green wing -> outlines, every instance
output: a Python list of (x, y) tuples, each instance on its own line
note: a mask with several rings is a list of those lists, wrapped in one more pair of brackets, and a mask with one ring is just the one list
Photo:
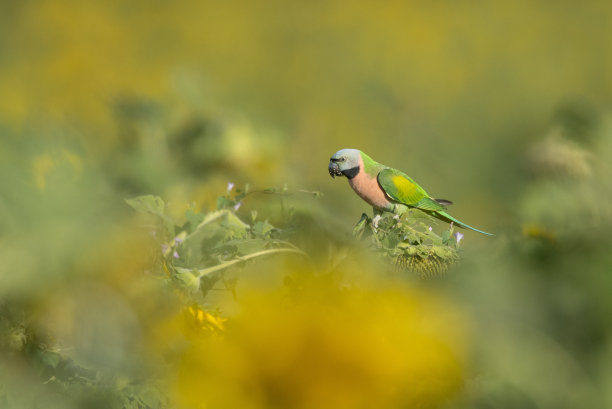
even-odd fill
[(393, 200), (403, 204), (423, 210), (435, 217), (446, 222), (452, 222), (462, 227), (487, 235), (493, 234), (479, 230), (460, 221), (445, 212), (445, 206), (442, 204), (450, 204), (450, 201), (438, 199), (443, 203), (440, 203), (433, 199), (417, 184), (409, 177), (398, 170), (387, 168), (378, 173), (378, 179), (379, 184), (387, 195)]
[(434, 211), (442, 211), (446, 208), (434, 200), (416, 183), (404, 173), (394, 169), (388, 168), (378, 173), (378, 182), (387, 195), (392, 199), (405, 205), (418, 208), (423, 210)]

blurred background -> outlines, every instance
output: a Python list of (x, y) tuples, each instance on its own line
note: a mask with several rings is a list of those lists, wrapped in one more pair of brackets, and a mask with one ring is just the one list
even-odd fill
[[(509, 3), (320, 1), (289, 4), (277, 1), (73, 1), (0, 1), (0, 407), (347, 407), (560, 408), (612, 406), (612, 298), (611, 210), (612, 104), (612, 5), (604, 1), (518, 1)], [(357, 249), (350, 233), (362, 212), (372, 212), (341, 179), (331, 180), (326, 169), (329, 157), (340, 148), (359, 148), (380, 162), (405, 171), (433, 196), (453, 200), (452, 214), (475, 227), (496, 233), (495, 239), (465, 232), (460, 263), (441, 279), (422, 281), (394, 273), (393, 268)], [(181, 227), (191, 222), (185, 211), (204, 215), (247, 184), (254, 190), (286, 186), (290, 192), (280, 206), (276, 195), (247, 195), (234, 212), (244, 222), (266, 219), (281, 231), (293, 231), (292, 241), (312, 258), (308, 264), (290, 255), (237, 266), (221, 290), (186, 298), (165, 276), (157, 229), (127, 205), (123, 199), (152, 193), (164, 199), (166, 214)], [(185, 327), (185, 313), (195, 319), (197, 330)], [(294, 222), (285, 222), (285, 205), (294, 211)]]

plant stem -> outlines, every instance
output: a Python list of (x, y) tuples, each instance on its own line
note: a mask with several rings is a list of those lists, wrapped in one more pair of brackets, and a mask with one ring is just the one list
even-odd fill
[[(269, 249), (260, 251), (236, 258), (214, 266), (202, 269), (197, 269), (198, 275), (198, 279), (206, 275), (222, 270), (242, 261), (246, 261), (258, 257), (272, 254), (285, 252), (286, 253), (296, 253), (307, 257), (307, 254), (300, 250), (295, 248), (278, 248), (274, 249)], [(194, 270), (179, 267), (174, 267), (180, 273), (196, 271)]]

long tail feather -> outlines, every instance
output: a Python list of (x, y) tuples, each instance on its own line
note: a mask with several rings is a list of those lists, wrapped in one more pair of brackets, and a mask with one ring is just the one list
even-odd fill
[(494, 234), (479, 230), (460, 221), (443, 211), (437, 211), (433, 214), (439, 216), (443, 219), (448, 219), (445, 221), (450, 221), (454, 222), (458, 226), (472, 230), (482, 234), (490, 236), (494, 236)]

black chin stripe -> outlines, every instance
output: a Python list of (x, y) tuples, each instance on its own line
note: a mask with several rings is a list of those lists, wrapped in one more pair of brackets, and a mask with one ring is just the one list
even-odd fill
[(358, 166), (342, 171), (342, 174), (348, 178), (349, 179), (351, 179), (355, 177), (359, 172), (360, 171), (359, 166)]

